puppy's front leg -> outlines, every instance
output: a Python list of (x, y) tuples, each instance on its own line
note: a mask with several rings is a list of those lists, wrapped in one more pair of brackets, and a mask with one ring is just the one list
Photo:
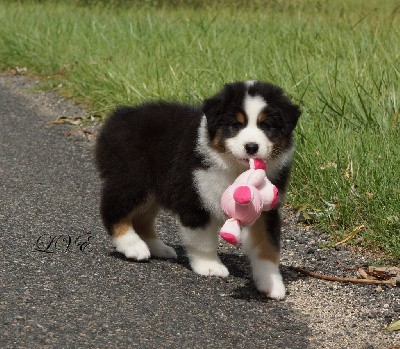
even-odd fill
[(204, 228), (193, 229), (185, 227), (181, 227), (181, 235), (182, 241), (186, 249), (189, 260), (193, 271), (201, 275), (212, 276), (227, 277), (229, 273), (228, 269), (222, 264), (217, 254), (218, 240), (218, 225), (215, 223), (210, 223)]
[(244, 250), (250, 260), (253, 274), (253, 278), (257, 288), (261, 292), (274, 299), (283, 299), (286, 292), (279, 269), (280, 241), (281, 218), (278, 210), (271, 210), (273, 211), (264, 212), (261, 216), (248, 230), (248, 234), (244, 234)]

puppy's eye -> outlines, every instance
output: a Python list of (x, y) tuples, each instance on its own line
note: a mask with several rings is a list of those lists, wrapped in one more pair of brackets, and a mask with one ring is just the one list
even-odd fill
[(270, 123), (265, 121), (263, 121), (259, 123), (261, 127), (268, 130), (273, 129), (277, 128), (276, 127)]
[(239, 128), (243, 126), (243, 123), (242, 123), (238, 121), (234, 121), (228, 125), (234, 128)]

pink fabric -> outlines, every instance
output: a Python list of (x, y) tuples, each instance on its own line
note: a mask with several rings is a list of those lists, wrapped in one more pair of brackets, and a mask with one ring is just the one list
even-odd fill
[(239, 242), (241, 229), (239, 221), (234, 218), (229, 218), (231, 219), (226, 220), (225, 224), (222, 227), (219, 234), (221, 238), (230, 243), (235, 245)]
[(233, 196), (235, 201), (239, 204), (243, 205), (248, 204), (250, 203), (252, 199), (252, 195), (251, 190), (249, 186), (239, 186), (234, 192)]
[(259, 169), (266, 170), (266, 166), (265, 162), (261, 159), (254, 159), (254, 167), (255, 169)]
[(235, 245), (238, 243), (238, 239), (233, 235), (229, 233), (225, 232), (220, 232), (220, 234), (221, 238), (222, 238), (229, 243)]
[(278, 190), (276, 186), (274, 186), (273, 189), (274, 193), (274, 197), (270, 207), (271, 210), (277, 203), (278, 199)]
[(251, 200), (246, 204), (241, 204), (237, 202), (234, 197), (235, 190), (237, 189), (237, 185), (232, 185), (226, 189), (221, 198), (221, 207), (223, 211), (228, 217), (232, 217), (239, 221), (243, 224), (252, 224), (259, 216), (263, 208), (263, 203), (262, 198), (255, 187), (251, 186), (253, 193)]

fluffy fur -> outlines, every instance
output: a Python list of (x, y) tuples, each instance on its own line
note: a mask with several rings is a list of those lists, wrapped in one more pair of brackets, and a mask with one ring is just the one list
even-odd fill
[[(181, 224), (181, 236), (193, 270), (199, 274), (225, 277), (230, 273), (217, 256), (218, 231), (225, 218), (219, 205), (222, 193), (240, 173), (248, 168), (248, 158), (263, 158), (267, 164), (267, 176), (279, 188), (280, 203), (284, 195), (290, 171), (293, 148), (293, 132), (300, 114), (299, 108), (284, 95), (282, 90), (271, 84), (251, 81), (226, 84), (220, 93), (206, 100), (201, 107), (163, 102), (149, 103), (134, 107), (123, 107), (116, 110), (107, 120), (99, 136), (96, 151), (97, 164), (103, 183), (101, 203), (101, 214), (105, 227), (111, 235), (117, 250), (129, 258), (141, 260), (151, 257), (176, 258), (175, 251), (159, 239), (154, 228), (154, 221), (160, 208), (164, 208), (178, 216)], [(244, 240), (244, 249), (250, 259), (257, 288), (272, 298), (279, 299), (285, 297), (285, 288), (278, 268), (280, 232), (281, 222), (278, 208), (263, 214), (257, 222), (246, 230)]]

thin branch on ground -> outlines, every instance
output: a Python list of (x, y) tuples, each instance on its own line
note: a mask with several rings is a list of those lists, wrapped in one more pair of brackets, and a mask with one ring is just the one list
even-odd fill
[(338, 282), (357, 283), (375, 284), (386, 285), (394, 286), (394, 288), (397, 284), (395, 279), (383, 280), (362, 279), (347, 277), (338, 277), (338, 276), (322, 274), (314, 272), (298, 267), (294, 266), (290, 266), (290, 269), (314, 278), (325, 280)]

